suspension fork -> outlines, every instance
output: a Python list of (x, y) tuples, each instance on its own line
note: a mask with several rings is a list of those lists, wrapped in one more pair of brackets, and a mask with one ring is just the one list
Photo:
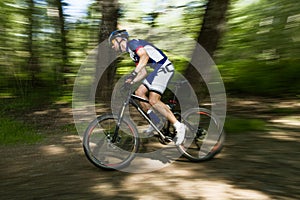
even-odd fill
[[(111, 142), (114, 143), (117, 141), (119, 131), (121, 124), (123, 120), (124, 115), (126, 107), (127, 107), (130, 101), (131, 96), (130, 96), (129, 94), (126, 100), (127, 101), (124, 101), (123, 105), (118, 115), (118, 118), (116, 126), (114, 132)], [(130, 94), (132, 92), (128, 93)]]

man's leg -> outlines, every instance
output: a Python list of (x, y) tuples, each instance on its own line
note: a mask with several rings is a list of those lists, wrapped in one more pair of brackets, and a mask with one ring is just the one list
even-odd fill
[(176, 123), (177, 119), (176, 118), (169, 108), (159, 99), (161, 99), (161, 95), (157, 93), (153, 92), (150, 92), (149, 95), (149, 101), (151, 106), (165, 117), (173, 124)]
[(176, 139), (176, 145), (181, 145), (185, 137), (185, 125), (179, 122), (171, 111), (160, 99), (161, 99), (161, 95), (157, 93), (153, 92), (150, 92), (149, 97), (149, 101), (152, 107), (159, 112), (171, 122), (174, 126), (177, 132), (175, 139)]
[[(153, 111), (150, 104), (144, 102), (140, 102), (141, 105), (143, 110), (147, 113), (151, 120), (155, 125), (158, 125), (160, 123), (160, 119), (159, 118)], [(135, 92), (136, 95), (146, 99), (148, 99), (147, 95), (148, 91), (147, 87), (144, 85), (140, 85), (136, 91)], [(143, 132), (146, 134), (150, 136), (154, 135), (153, 134), (154, 129), (150, 124), (149, 127)]]
[[(139, 86), (135, 92), (135, 96), (136, 95), (143, 98), (148, 99), (147, 94), (148, 90), (147, 87), (142, 84), (142, 85)], [(146, 112), (151, 108), (151, 104), (150, 106), (149, 104), (144, 102), (140, 102), (141, 105), (144, 111)]]

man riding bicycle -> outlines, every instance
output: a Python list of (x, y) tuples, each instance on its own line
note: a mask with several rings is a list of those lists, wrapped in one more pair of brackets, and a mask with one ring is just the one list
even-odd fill
[[(129, 33), (125, 30), (116, 30), (111, 33), (109, 39), (110, 44), (115, 51), (122, 53), (126, 52), (130, 54), (131, 59), (136, 63), (136, 67), (127, 78), (125, 82), (129, 84), (133, 84), (142, 80), (143, 80), (142, 84), (136, 89), (135, 94), (143, 98), (149, 99), (149, 104), (141, 102), (141, 106), (155, 124), (158, 124), (160, 120), (152, 110), (153, 108), (160, 113), (170, 121), (174, 126), (176, 130), (175, 144), (179, 145), (183, 142), (185, 135), (185, 125), (178, 121), (174, 115), (167, 106), (161, 101), (161, 97), (174, 73), (174, 67), (165, 54), (159, 49), (152, 44), (144, 40), (134, 39), (129, 41)], [(148, 75), (148, 74), (145, 66), (149, 66), (155, 70)], [(153, 127), (150, 125), (146, 132), (149, 134), (154, 131)]]

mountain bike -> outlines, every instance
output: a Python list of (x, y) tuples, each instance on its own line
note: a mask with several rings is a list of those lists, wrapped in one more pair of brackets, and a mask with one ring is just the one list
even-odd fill
[[(110, 113), (99, 116), (88, 125), (83, 137), (83, 146), (85, 154), (89, 161), (99, 168), (108, 169), (120, 169), (129, 165), (134, 158), (139, 149), (140, 143), (140, 138), (138, 129), (134, 123), (129, 117), (125, 115), (125, 109), (131, 104), (145, 120), (149, 124), (153, 127), (157, 134), (155, 134), (159, 142), (165, 145), (172, 143), (176, 135), (176, 130), (168, 120), (165, 121), (162, 127), (159, 127), (151, 121), (149, 117), (142, 109), (139, 102), (149, 103), (149, 101), (134, 94), (131, 87), (126, 86), (123, 104), (118, 114), (114, 114)], [(218, 117), (209, 110), (201, 107), (191, 108), (181, 114), (174, 110), (177, 104), (176, 97), (177, 90), (188, 81), (180, 81), (175, 83), (175, 89), (174, 96), (166, 103), (174, 114), (176, 118), (186, 125), (186, 133), (184, 141), (181, 145), (175, 145), (180, 154), (189, 160), (196, 162), (209, 160), (219, 153), (223, 147), (225, 136), (225, 132), (221, 129)]]

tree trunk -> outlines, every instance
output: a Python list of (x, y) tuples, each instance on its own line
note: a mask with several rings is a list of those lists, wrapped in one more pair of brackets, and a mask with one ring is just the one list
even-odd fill
[(38, 57), (39, 56), (35, 55), (34, 41), (34, 18), (35, 4), (33, 0), (28, 0), (28, 48), (27, 46), (29, 55), (27, 67), (28, 67), (28, 72), (30, 75), (30, 82), (32, 87), (34, 87), (36, 85), (37, 81), (36, 75), (40, 70), (38, 63)]
[[(230, 0), (209, 0), (207, 4), (202, 25), (200, 31), (197, 41), (206, 51), (210, 57), (214, 58), (213, 57), (216, 50), (224, 29), (226, 21), (226, 15)], [(198, 95), (202, 93), (207, 93), (206, 89), (206, 85), (203, 79), (199, 73), (192, 64), (190, 64), (185, 72), (185, 76), (189, 81)], [(191, 63), (197, 62), (202, 64), (204, 68), (206, 64), (211, 64), (211, 62), (204, 60), (198, 59), (204, 55), (199, 55), (199, 49), (196, 47), (193, 54)]]
[(207, 6), (203, 21), (203, 22), (199, 36), (197, 41), (209, 54), (212, 57), (218, 46), (218, 44), (223, 33), (225, 28), (226, 22), (226, 15), (230, 0), (209, 0)]
[[(117, 29), (117, 24), (119, 13), (119, 8), (118, 1), (116, 0), (101, 0), (99, 1), (102, 14), (102, 18), (99, 31), (99, 44), (103, 42), (107, 42), (107, 40), (111, 32)], [(114, 83), (114, 79), (116, 71), (116, 66), (117, 62), (113, 62), (109, 67), (105, 66), (102, 66), (101, 63), (105, 63), (98, 60), (97, 63), (97, 71), (102, 70), (106, 69), (102, 75), (97, 87), (97, 96), (102, 98), (100, 99), (103, 100), (108, 100), (110, 99)], [(112, 54), (106, 51), (101, 51), (102, 54), (107, 52), (107, 57), (113, 56)], [(98, 58), (102, 57), (103, 59), (103, 55), (99, 55)], [(110, 57), (106, 59), (110, 60)], [(97, 52), (100, 53), (100, 51)], [(95, 73), (98, 74), (100, 73)]]
[(59, 69), (60, 73), (61, 80), (62, 80), (64, 84), (66, 84), (66, 80), (64, 77), (64, 73), (68, 72), (67, 71), (68, 56), (67, 49), (67, 32), (65, 28), (65, 19), (63, 11), (63, 5), (61, 1), (62, 0), (56, 0), (55, 4), (56, 4), (58, 10), (59, 24), (60, 33), (61, 41), (61, 46), (62, 60), (62, 64)]
[(55, 45), (51, 48), (53, 49), (53, 53), (55, 53), (55, 60), (57, 60), (58, 61), (54, 67), (54, 81), (59, 83), (59, 85), (64, 84), (68, 81), (67, 80), (64, 75), (64, 73), (68, 72), (67, 66), (68, 62), (67, 36), (67, 31), (66, 27), (64, 10), (63, 6), (67, 5), (69, 4), (64, 3), (63, 0), (47, 0), (48, 6), (49, 8), (54, 9), (55, 9), (55, 12), (49, 16), (50, 20), (53, 25), (55, 32), (52, 36), (55, 42)]

